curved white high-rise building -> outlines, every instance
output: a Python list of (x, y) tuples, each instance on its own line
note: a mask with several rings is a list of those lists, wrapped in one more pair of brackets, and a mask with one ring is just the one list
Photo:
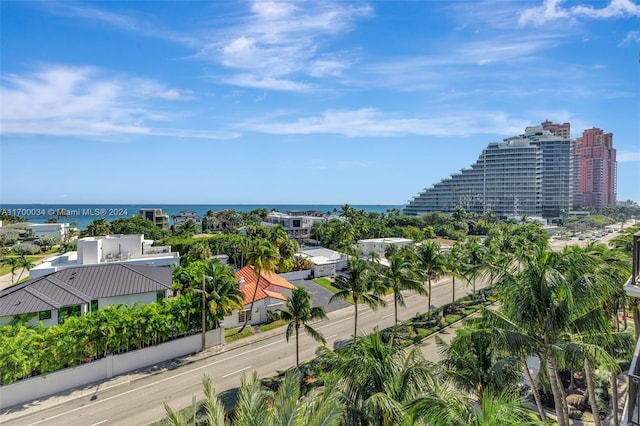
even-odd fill
[(491, 211), (501, 216), (526, 215), (531, 216), (558, 217), (562, 211), (568, 211), (572, 206), (571, 139), (554, 135), (540, 126), (526, 127), (525, 134), (505, 139), (501, 142), (490, 143), (472, 166), (442, 180), (414, 197), (403, 209), (405, 215), (418, 215), (434, 211), (452, 213), (457, 205), (470, 212), (483, 213)]

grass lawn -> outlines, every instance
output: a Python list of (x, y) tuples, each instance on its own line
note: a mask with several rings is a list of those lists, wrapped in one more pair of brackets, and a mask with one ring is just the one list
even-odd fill
[(284, 320), (280, 319), (267, 324), (263, 325), (259, 327), (260, 332), (265, 332), (285, 325), (288, 323)]
[(225, 342), (228, 343), (244, 338), (250, 336), (254, 334), (253, 330), (249, 325), (239, 335), (238, 332), (239, 328), (225, 329)]
[[(27, 259), (34, 263), (42, 259), (47, 255), (43, 254), (40, 254), (38, 255), (29, 255), (25, 256), (26, 258)], [(4, 265), (0, 266), (0, 275), (4, 275), (12, 273), (11, 272), (11, 267), (8, 265)], [(10, 255), (6, 257), (19, 257), (16, 255)], [(19, 269), (15, 271), (19, 273)]]

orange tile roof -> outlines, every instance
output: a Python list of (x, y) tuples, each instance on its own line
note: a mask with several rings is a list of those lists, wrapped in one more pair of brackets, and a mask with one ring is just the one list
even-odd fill
[[(262, 272), (259, 284), (255, 299), (256, 301), (271, 297), (286, 301), (286, 297), (277, 292), (267, 290), (271, 285), (284, 289), (292, 289), (296, 287), (290, 283), (285, 279), (272, 272)], [(236, 279), (244, 278), (245, 284), (244, 288), (240, 290), (243, 294), (243, 304), (246, 305), (251, 303), (253, 294), (258, 280), (255, 274), (252, 266), (248, 265), (235, 273)]]
[(269, 297), (285, 301), (288, 299), (283, 295), (279, 293), (267, 290), (264, 290), (264, 291)]

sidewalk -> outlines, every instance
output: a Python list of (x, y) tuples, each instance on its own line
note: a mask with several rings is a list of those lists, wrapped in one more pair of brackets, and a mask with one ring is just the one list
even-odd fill
[[(124, 385), (128, 385), (138, 380), (191, 364), (198, 361), (223, 355), (227, 352), (263, 341), (276, 336), (281, 336), (284, 340), (284, 326), (264, 332), (258, 332), (253, 335), (219, 346), (211, 347), (204, 351), (169, 360), (120, 375), (115, 377), (51, 395), (42, 399), (29, 402), (16, 411), (12, 412), (0, 412), (0, 423), (38, 412), (57, 405), (80, 398), (94, 396), (99, 392)], [(624, 372), (618, 375), (619, 415), (621, 417), (625, 406), (628, 377)], [(435, 337), (439, 336), (446, 339), (454, 336), (452, 332), (461, 325), (462, 320), (444, 329), (448, 331), (446, 337), (438, 333), (428, 337), (420, 343), (416, 345), (424, 349), (428, 346), (435, 347)], [(353, 307), (349, 306), (326, 314), (329, 320), (340, 320), (353, 315)], [(570, 420), (570, 425), (581, 426), (590, 426), (596, 423), (577, 420)], [(602, 425), (612, 425), (612, 416), (608, 415), (602, 422)], [(546, 414), (550, 419), (555, 419), (555, 412), (546, 409)], [(533, 410), (536, 410), (535, 406), (531, 406)]]
[[(128, 385), (143, 378), (158, 374), (184, 366), (201, 360), (223, 355), (224, 353), (256, 343), (279, 335), (284, 339), (284, 326), (264, 332), (259, 332), (253, 335), (219, 346), (210, 347), (204, 351), (176, 358), (116, 376), (111, 379), (104, 380), (68, 390), (26, 403), (15, 411), (0, 411), (0, 423), (38, 412), (57, 405), (80, 398), (96, 395), (98, 392), (124, 385)], [(341, 319), (350, 316), (353, 312), (353, 307), (348, 307), (328, 313), (329, 319)]]

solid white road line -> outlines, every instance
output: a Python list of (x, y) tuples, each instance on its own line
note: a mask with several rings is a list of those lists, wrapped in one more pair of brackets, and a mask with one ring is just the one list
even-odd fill
[(390, 314), (384, 315), (382, 318), (384, 319), (390, 317), (394, 315), (394, 313), (392, 313)]
[(103, 420), (97, 423), (95, 423), (89, 426), (96, 426), (107, 422), (108, 420), (109, 419), (104, 419), (106, 420)]
[(251, 366), (251, 365), (248, 366), (243, 368), (227, 374), (222, 376), (222, 378), (226, 378), (230, 376), (246, 370), (252, 367)]
[(347, 317), (340, 320), (335, 321), (332, 323), (324, 325), (325, 326), (316, 327), (317, 330), (329, 327), (341, 322), (354, 319), (353, 318), (353, 316), (349, 316), (351, 317)]
[(243, 353), (215, 361), (188, 371), (183, 372), (142, 386), (135, 389), (132, 389), (110, 397), (98, 400), (89, 404), (52, 416), (30, 424), (30, 426), (46, 422), (53, 419), (70, 414), (74, 412), (106, 402), (110, 400), (118, 398), (156, 385), (193, 372), (198, 371), (231, 359), (246, 355), (248, 353), (263, 349), (266, 347), (281, 343), (279, 340), (256, 348), (245, 351)]

